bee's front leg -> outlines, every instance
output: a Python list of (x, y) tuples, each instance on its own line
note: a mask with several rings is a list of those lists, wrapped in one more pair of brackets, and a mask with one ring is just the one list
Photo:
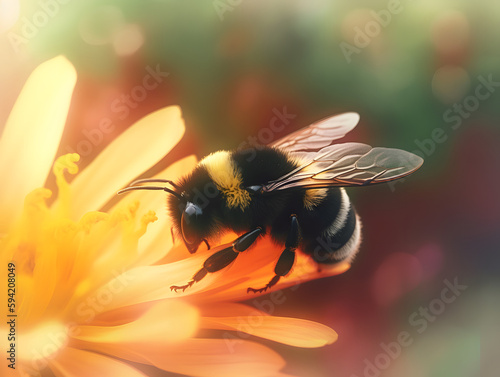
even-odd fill
[(273, 286), (279, 281), (281, 277), (287, 275), (292, 268), (295, 261), (295, 250), (298, 248), (300, 240), (300, 229), (298, 221), (296, 215), (293, 214), (291, 217), (291, 223), (290, 230), (287, 237), (285, 244), (285, 250), (281, 254), (279, 259), (274, 269), (275, 275), (265, 287), (257, 289), (251, 288), (247, 288), (247, 293), (253, 292), (254, 293), (261, 293), (265, 291)]
[(217, 272), (227, 266), (236, 259), (238, 253), (247, 250), (263, 232), (262, 228), (259, 227), (244, 234), (236, 239), (231, 246), (225, 248), (215, 253), (205, 260), (203, 266), (186, 285), (179, 286), (174, 285), (169, 288), (176, 291), (181, 289), (184, 291), (203, 278), (209, 273)]

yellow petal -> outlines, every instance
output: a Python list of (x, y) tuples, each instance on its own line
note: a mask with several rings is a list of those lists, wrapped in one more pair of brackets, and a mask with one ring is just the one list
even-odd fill
[(154, 165), (174, 147), (181, 138), (184, 132), (184, 124), (180, 110), (177, 106), (171, 106), (152, 113), (143, 118), (124, 132), (107, 147), (93, 160), (91, 164), (80, 173), (71, 184), (73, 199), (72, 218), (77, 220), (86, 212), (99, 209), (103, 205), (123, 187), (136, 177)]
[(68, 347), (61, 353), (60, 357), (49, 361), (50, 366), (52, 370), (57, 377), (84, 377), (109, 376), (132, 377), (147, 377), (147, 375), (128, 365), (122, 362), (105, 356), (90, 352)]
[(177, 342), (184, 340), (192, 336), (198, 329), (198, 325), (199, 315), (197, 310), (192, 306), (177, 300), (166, 300), (155, 305), (143, 315), (135, 321), (125, 324), (117, 326), (80, 326), (75, 329), (75, 339), (93, 343), (101, 343), (110, 344), (123, 343), (146, 344), (151, 347), (157, 344), (161, 344)]
[(43, 186), (55, 156), (65, 124), (73, 90), (76, 80), (76, 72), (70, 62), (65, 58), (60, 56), (44, 63), (35, 69), (27, 81), (13, 108), (8, 120), (0, 141), (0, 175), (2, 179), (2, 188), (0, 192), (0, 206), (2, 213), (0, 220), (0, 232), (7, 230), (7, 224), (12, 224), (20, 213), (22, 208), (24, 197), (35, 188)]
[(115, 344), (111, 345), (91, 343), (85, 343), (84, 346), (94, 350), (136, 362), (151, 364), (164, 370), (191, 376), (208, 377), (267, 377), (277, 375), (279, 370), (285, 366), (284, 360), (277, 353), (266, 347), (256, 343), (235, 338), (228, 338), (224, 339), (191, 339), (174, 345), (166, 343), (163, 347), (158, 344)]
[(254, 309), (253, 312), (246, 316), (230, 317), (215, 317), (203, 318), (201, 326), (209, 329), (232, 330), (245, 333), (296, 347), (309, 348), (321, 347), (336, 341), (338, 337), (337, 333), (328, 327), (318, 323), (306, 320), (291, 318), (269, 316)]

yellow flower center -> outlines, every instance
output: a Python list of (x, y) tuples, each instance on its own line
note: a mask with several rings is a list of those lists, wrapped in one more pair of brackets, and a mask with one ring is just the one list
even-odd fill
[[(113, 300), (113, 292), (103, 292), (103, 286), (134, 265), (138, 258), (138, 240), (146, 232), (148, 224), (158, 219), (152, 210), (139, 217), (139, 202), (117, 205), (110, 213), (88, 212), (80, 220), (70, 219), (72, 201), (71, 188), (64, 176), (65, 172), (76, 174), (78, 169), (75, 163), (80, 158), (76, 153), (60, 157), (55, 163), (53, 170), (58, 188), (58, 200), (50, 208), (46, 202), (53, 192), (44, 188), (37, 189), (27, 195), (21, 219), (6, 236), (0, 239), (0, 267), (0, 280), (7, 281), (7, 266), (12, 263), (15, 276), (15, 293), (11, 294), (12, 312), (4, 314), (15, 314), (18, 360), (30, 369), (41, 370), (47, 366), (47, 360), (57, 355), (71, 340), (72, 331), (77, 327), (89, 325), (98, 315), (106, 311)], [(0, 323), (0, 336), (5, 340), (10, 329)], [(7, 292), (0, 292), (1, 303), (9, 302)]]

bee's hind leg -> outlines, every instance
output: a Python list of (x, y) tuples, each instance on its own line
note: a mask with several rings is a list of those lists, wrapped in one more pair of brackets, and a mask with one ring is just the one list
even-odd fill
[(246, 250), (255, 242), (259, 235), (263, 233), (263, 229), (259, 227), (244, 234), (236, 239), (231, 246), (225, 248), (215, 253), (205, 260), (203, 266), (193, 277), (187, 284), (180, 286), (173, 285), (169, 289), (177, 291), (181, 289), (184, 291), (191, 286), (205, 277), (209, 273), (217, 272), (227, 266), (236, 259), (238, 253)]
[(274, 269), (275, 275), (265, 287), (257, 289), (251, 288), (247, 288), (247, 293), (253, 292), (254, 293), (261, 293), (265, 291), (273, 286), (279, 281), (281, 277), (287, 275), (292, 268), (295, 261), (295, 251), (299, 245), (300, 237), (300, 229), (298, 221), (296, 215), (291, 215), (291, 223), (290, 230), (285, 243), (285, 250), (282, 252)]

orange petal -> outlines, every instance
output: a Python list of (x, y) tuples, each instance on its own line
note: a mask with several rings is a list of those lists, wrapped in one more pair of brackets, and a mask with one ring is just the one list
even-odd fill
[(121, 361), (91, 352), (81, 350), (68, 347), (56, 358), (48, 362), (52, 370), (57, 377), (84, 377), (107, 376), (134, 377), (147, 377), (147, 375)]
[[(272, 317), (267, 313), (247, 305), (235, 303), (221, 303), (214, 305), (208, 304), (200, 307), (202, 319), (200, 326), (206, 328), (232, 330), (268, 339), (290, 345), (304, 348), (319, 347), (335, 342), (338, 336), (333, 330), (326, 326), (315, 322), (300, 319), (280, 317)], [(274, 299), (279, 300), (283, 300), (275, 295)]]
[(233, 340), (229, 339), (221, 340), (192, 339), (185, 345), (180, 345), (172, 355), (172, 360), (165, 359), (159, 351), (146, 357), (154, 365), (162, 369), (184, 374), (203, 377), (232, 377), (236, 376), (243, 377), (252, 377), (267, 376), (280, 370), (285, 366), (285, 362), (277, 353), (266, 347), (254, 342)]
[(337, 333), (328, 327), (318, 323), (306, 320), (291, 318), (269, 316), (254, 309), (254, 312), (247, 316), (231, 317), (213, 317), (203, 318), (200, 326), (211, 329), (232, 330), (249, 334), (255, 336), (297, 347), (310, 348), (321, 347), (336, 341), (338, 337)]
[(7, 229), (7, 224), (12, 224), (20, 214), (25, 196), (34, 189), (43, 186), (57, 151), (66, 120), (73, 90), (76, 80), (76, 73), (74, 68), (66, 58), (60, 56), (43, 63), (37, 67), (29, 77), (10, 114), (0, 141), (0, 176), (4, 177), (0, 194), (0, 206), (2, 213), (0, 220), (0, 234)]
[(155, 305), (139, 318), (132, 322), (126, 324), (115, 326), (79, 326), (75, 329), (73, 338), (87, 342), (112, 344), (119, 343), (128, 343), (147, 344), (151, 346), (158, 343), (162, 344), (176, 342), (189, 338), (198, 330), (199, 315), (197, 310), (192, 306), (177, 300), (166, 300)]
[[(113, 301), (107, 306), (106, 310), (111, 310), (125, 306), (163, 299), (184, 297), (195, 300), (199, 303), (246, 300), (257, 296), (246, 292), (248, 287), (261, 288), (273, 277), (273, 269), (279, 255), (279, 250), (266, 237), (260, 241), (259, 246), (240, 254), (234, 263), (221, 271), (208, 275), (202, 280), (184, 291), (174, 292), (169, 287), (173, 285), (179, 285), (187, 283), (202, 266), (207, 258), (225, 245), (221, 245), (210, 250), (199, 251), (195, 254), (177, 262), (160, 265), (135, 267), (127, 271), (109, 282), (103, 289), (110, 289), (121, 282), (126, 281), (126, 289), (116, 293), (113, 297)], [(318, 273), (318, 266), (308, 256), (298, 253), (296, 264), (293, 271), (282, 279), (272, 291), (281, 289), (315, 279), (339, 274), (346, 271), (349, 267), (347, 263), (342, 263), (328, 267), (323, 267), (322, 271)]]
[(221, 302), (216, 305), (210, 303), (205, 305), (201, 305), (199, 306), (201, 317), (232, 317), (241, 316), (243, 317), (257, 315), (270, 315), (265, 312), (245, 304), (229, 302)]
[(86, 343), (82, 346), (88, 347), (96, 351), (137, 362), (151, 364), (164, 370), (191, 376), (208, 377), (266, 377), (276, 375), (285, 364), (283, 359), (275, 352), (268, 348), (257, 343), (229, 337), (225, 339), (192, 339), (173, 345), (167, 343), (163, 346), (156, 344), (143, 344), (139, 343), (106, 345), (105, 344)]
[(94, 318), (91, 321), (94, 326), (115, 326), (124, 324), (132, 322), (136, 320), (152, 307), (158, 303), (156, 302), (145, 303), (145, 304), (129, 306), (105, 312), (99, 314)]
[[(71, 185), (72, 194), (74, 198), (72, 211), (73, 219), (79, 219), (84, 213), (98, 209), (106, 203), (121, 188), (128, 184), (132, 180), (155, 164), (173, 148), (181, 138), (184, 132), (184, 124), (180, 110), (177, 106), (171, 106), (152, 113), (143, 118), (124, 132), (100, 153), (74, 180)], [(132, 153), (138, 146), (142, 146), (138, 153)]]
[[(202, 290), (195, 285), (183, 294), (192, 295), (199, 291), (197, 298), (198, 302), (240, 301), (254, 298), (265, 293), (257, 294), (247, 293), (247, 288), (262, 288), (273, 278), (275, 265), (282, 249), (274, 244), (268, 237), (264, 237), (254, 246), (239, 255), (233, 264), (219, 272), (207, 275), (213, 278), (212, 284), (205, 284), (205, 279), (196, 284), (204, 285)], [(350, 265), (344, 262), (328, 266), (324, 265), (320, 266), (307, 255), (297, 251), (296, 260), (292, 271), (281, 279), (274, 287), (266, 292), (267, 293), (304, 283), (308, 281), (340, 274), (348, 270)], [(225, 241), (234, 240), (235, 236), (229, 235)], [(196, 268), (192, 271), (193, 275), (197, 270)], [(210, 255), (217, 249), (213, 249)]]
[[(210, 255), (210, 251), (200, 253), (181, 261), (162, 265), (144, 266), (140, 266), (126, 271), (110, 281), (101, 288), (104, 291), (109, 291), (114, 292), (112, 301), (106, 307), (106, 311), (112, 310), (126, 306), (168, 298), (178, 298), (184, 296), (180, 293), (173, 292), (169, 287), (180, 282), (186, 282), (190, 280), (195, 271), (199, 269), (205, 259)], [(204, 285), (196, 285), (186, 291), (186, 296), (204, 288)], [(203, 281), (209, 285), (217, 277), (211, 276), (206, 276)], [(119, 290), (115, 287), (123, 287)]]

